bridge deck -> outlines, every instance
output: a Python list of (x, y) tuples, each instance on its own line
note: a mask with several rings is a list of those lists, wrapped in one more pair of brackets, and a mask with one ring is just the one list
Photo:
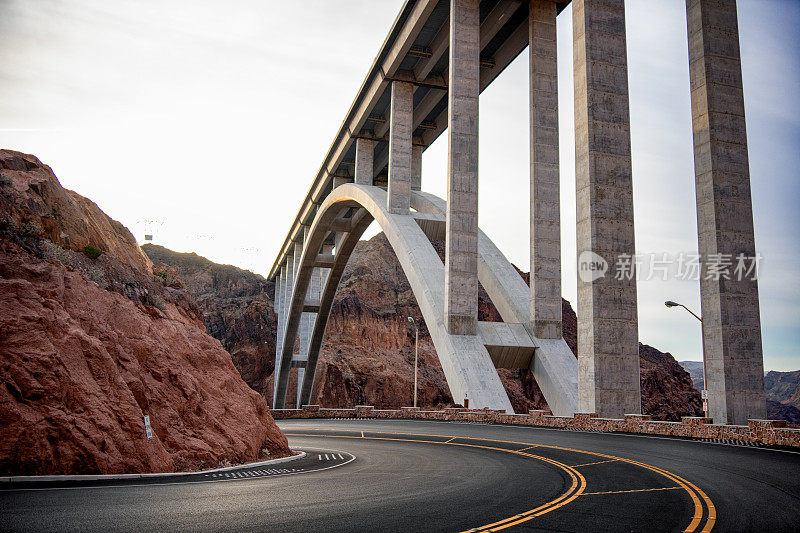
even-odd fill
[[(390, 82), (395, 79), (414, 83), (413, 143), (426, 150), (447, 128), (447, 89), (450, 0), (407, 0), (374, 61), (300, 207), (267, 278), (274, 280), (287, 256), (292, 253), (292, 243), (301, 239), (303, 227), (312, 223), (315, 208), (332, 189), (333, 177), (352, 177), (355, 160), (355, 139), (360, 137), (375, 139), (374, 170), (376, 185), (386, 182), (388, 159), (388, 121), (390, 98)], [(528, 45), (528, 2), (517, 0), (482, 0), (480, 7), (480, 42), (481, 48), (480, 91), (485, 89)], [(570, 0), (559, 1), (562, 10)]]

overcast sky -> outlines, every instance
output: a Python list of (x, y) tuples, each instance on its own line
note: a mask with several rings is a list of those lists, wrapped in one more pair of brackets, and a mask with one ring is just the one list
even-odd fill
[[(0, 147), (34, 154), (52, 167), (63, 185), (93, 199), (106, 213), (131, 228), (139, 242), (150, 232), (159, 244), (266, 274), (347, 110), (401, 6), (401, 0), (217, 1), (0, 0)], [(739, 0), (739, 20), (757, 249), (764, 256), (759, 283), (766, 369), (800, 369), (800, 216), (797, 209), (800, 198), (800, 2)], [(637, 251), (644, 253), (696, 253), (697, 246), (685, 7), (683, 0), (628, 0), (626, 4)], [(529, 269), (527, 50), (482, 94), (480, 104), (480, 225), (515, 264)], [(680, 309), (666, 310), (663, 300), (675, 299), (699, 311), (699, 283), (673, 280), (638, 283), (640, 339), (685, 360), (701, 360), (700, 330), (696, 321)], [(574, 304), (576, 291), (574, 159), (571, 8), (558, 17), (563, 283), (564, 296)], [(423, 156), (423, 189), (444, 196), (446, 179), (446, 136), (442, 136)]]

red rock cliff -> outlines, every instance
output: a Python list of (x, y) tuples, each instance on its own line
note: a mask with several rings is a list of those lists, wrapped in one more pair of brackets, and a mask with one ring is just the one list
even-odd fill
[[(245, 385), (220, 342), (206, 334), (197, 302), (186, 290), (167, 283), (166, 276), (153, 276), (151, 261), (140, 251), (128, 229), (107, 217), (94, 203), (62, 188), (50, 169), (31, 156), (0, 149), (0, 376), (0, 474), (105, 473), (187, 470), (289, 454), (286, 439), (275, 426), (264, 398)], [(149, 414), (155, 438), (146, 440), (143, 415)]]

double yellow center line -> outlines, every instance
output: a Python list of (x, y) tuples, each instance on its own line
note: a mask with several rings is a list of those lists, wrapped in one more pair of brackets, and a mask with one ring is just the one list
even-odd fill
[[(684, 533), (696, 533), (704, 516), (707, 518), (700, 533), (707, 533), (711, 531), (716, 521), (716, 510), (710, 498), (694, 484), (675, 474), (660, 468), (633, 460), (600, 453), (549, 445), (490, 439), (477, 439), (448, 435), (415, 434), (380, 432), (393, 437), (368, 436), (361, 430), (360, 435), (336, 434), (324, 432), (316, 433), (304, 433), (284, 432), (287, 436), (310, 437), (327, 437), (412, 442), (459, 446), (486, 449), (519, 455), (539, 460), (551, 464), (567, 473), (571, 481), (570, 488), (560, 496), (536, 508), (520, 513), (499, 521), (468, 530), (470, 532), (489, 532), (498, 531), (514, 526), (550, 512), (571, 502), (580, 496), (613, 493), (607, 492), (586, 493), (587, 479), (575, 468), (617, 461), (627, 463), (653, 471), (675, 482), (678, 486), (615, 492), (641, 492), (645, 491), (682, 489), (686, 491), (693, 501), (694, 511), (691, 521)], [(533, 448), (544, 448), (592, 455), (603, 459), (599, 461), (570, 466), (552, 459), (523, 451)], [(473, 440), (496, 443), (520, 445), (524, 447), (516, 450), (467, 442)], [(429, 440), (433, 437), (448, 440)], [(703, 503), (708, 511), (706, 516)], [(423, 439), (408, 437), (428, 437)], [(454, 442), (458, 438), (461, 442)]]

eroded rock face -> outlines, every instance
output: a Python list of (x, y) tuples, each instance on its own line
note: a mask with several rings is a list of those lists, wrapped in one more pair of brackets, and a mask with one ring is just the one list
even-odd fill
[(765, 376), (765, 391), (768, 400), (785, 404), (800, 408), (800, 370), (787, 372), (769, 371)]
[[(768, 420), (785, 420), (793, 427), (800, 427), (800, 377), (800, 370), (787, 372), (771, 371), (767, 372), (764, 379), (766, 400), (766, 414)], [(691, 375), (694, 387), (698, 390), (702, 390), (703, 384), (703, 378), (702, 361), (683, 361), (679, 363)]]
[[(198, 305), (186, 290), (152, 274), (150, 262), (124, 227), (105, 216), (93, 203), (61, 188), (52, 172), (32, 156), (0, 150), (0, 417), (0, 475), (21, 474), (149, 472), (195, 469), (289, 454), (286, 439), (275, 426), (264, 398), (244, 384), (226, 351), (205, 330)], [(81, 235), (105, 253), (92, 260), (83, 251)], [(155, 438), (146, 440), (143, 415), (149, 414)]]
[(141, 248), (156, 265), (155, 270), (165, 273), (165, 277), (171, 282), (184, 284), (197, 301), (208, 333), (219, 340), (231, 356), (235, 365), (248, 385), (266, 397), (272, 398), (267, 392), (274, 367), (274, 360), (277, 325), (277, 317), (274, 311), (274, 284), (251, 272), (228, 265), (219, 265), (193, 253), (178, 253), (153, 244), (145, 244)]
[(0, 150), (0, 169), (2, 176), (0, 187), (0, 212), (5, 216), (6, 222), (15, 224), (21, 233), (46, 239), (64, 249), (83, 252), (87, 246), (91, 246), (138, 270), (149, 273), (153, 265), (138, 246), (131, 232), (121, 224), (107, 216), (94, 202), (72, 191), (63, 188), (49, 166), (45, 165), (34, 156), (9, 150)]

